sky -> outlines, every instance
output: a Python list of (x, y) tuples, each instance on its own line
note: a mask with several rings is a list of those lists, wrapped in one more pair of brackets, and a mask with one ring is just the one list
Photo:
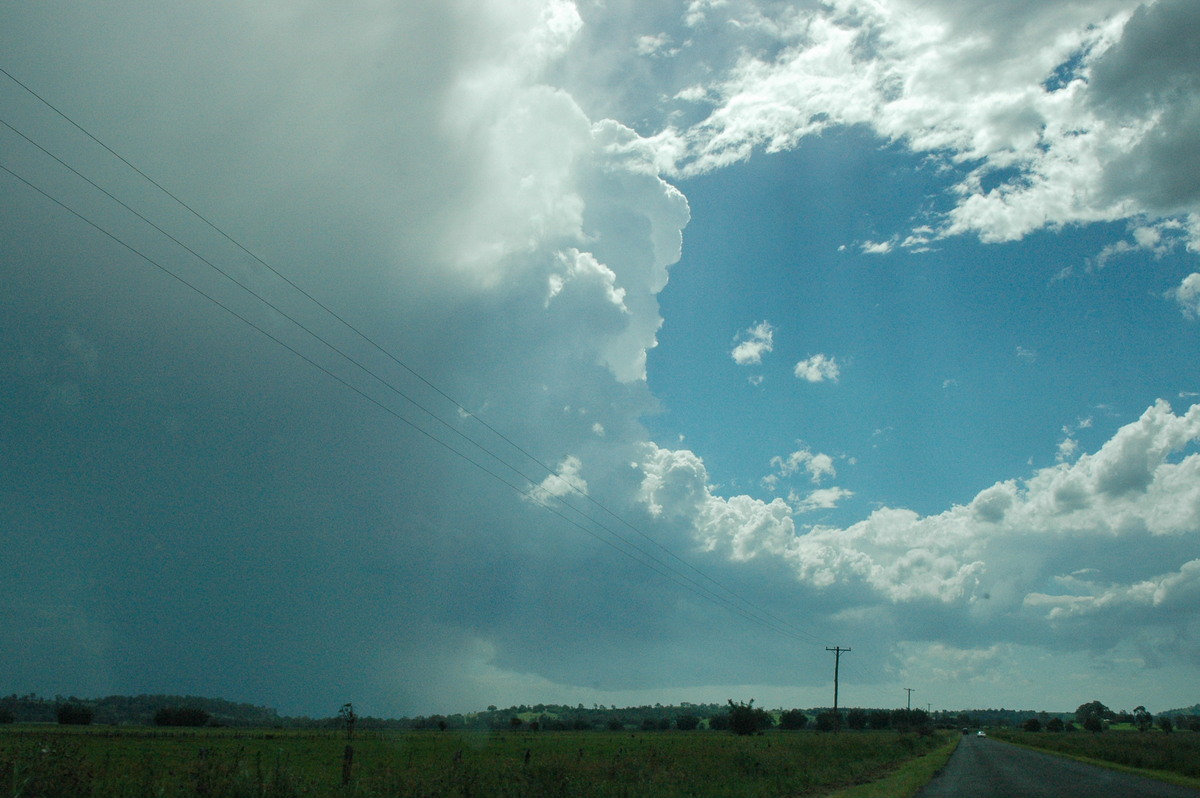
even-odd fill
[(1162, 711), (1200, 702), (1200, 4), (1182, 0), (995, 1), (547, 0), (160, 3), (43, 1), (0, 8), (0, 618), (0, 691), (48, 695), (203, 694), (327, 718), (348, 700), (364, 715), (406, 716), (538, 703), (619, 705), (747, 700), (774, 707), (829, 706), (838, 646), (842, 706), (913, 706), (1069, 710), (1087, 701)]

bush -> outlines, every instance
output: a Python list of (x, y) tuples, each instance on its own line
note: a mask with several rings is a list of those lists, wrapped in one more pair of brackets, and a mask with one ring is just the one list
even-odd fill
[(804, 729), (808, 723), (808, 717), (801, 709), (791, 709), (781, 713), (779, 725), (781, 729), (790, 730), (797, 730)]
[(1024, 731), (1031, 732), (1040, 732), (1042, 727), (1038, 718), (1032, 717), (1023, 722), (1022, 727)]
[(208, 713), (198, 708), (182, 707), (164, 707), (157, 710), (154, 717), (154, 725), (168, 727), (201, 727), (206, 725), (210, 718)]
[(691, 731), (697, 729), (700, 723), (700, 718), (691, 714), (680, 715), (676, 720), (676, 728), (681, 731)]
[(1061, 718), (1053, 717), (1046, 725), (1046, 730), (1049, 732), (1062, 732), (1064, 729), (1064, 723)]
[(730, 698), (729, 703), (730, 708), (729, 717), (730, 721), (729, 726), (734, 733), (740, 735), (751, 735), (762, 729), (770, 728), (773, 724), (773, 719), (765, 710), (753, 707), (753, 698), (750, 702), (735, 704)]
[(12, 711), (6, 708), (0, 708), (0, 724), (11, 724), (15, 722), (15, 717)]
[(88, 725), (92, 723), (94, 713), (91, 708), (81, 704), (69, 704), (61, 704), (56, 711), (57, 722), (62, 725)]
[(832, 731), (841, 727), (841, 720), (840, 713), (836, 713), (831, 710), (827, 710), (816, 715), (816, 727), (818, 731)]

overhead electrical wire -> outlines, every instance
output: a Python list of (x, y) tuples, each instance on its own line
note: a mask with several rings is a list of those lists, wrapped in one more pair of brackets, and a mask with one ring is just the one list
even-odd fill
[[(563, 520), (680, 586), (780, 635), (819, 642), (816, 636), (762, 608), (689, 563), (565, 478), (563, 482), (573, 495), (580, 496), (708, 584), (722, 592), (718, 593), (640, 546), (558, 496), (560, 503), (623, 544), (628, 550), (546, 503), (535, 492), (537, 488), (518, 485), (393, 409), (165, 266), (6, 166), (0, 165), (6, 172), (84, 222), (339, 383), (521, 495), (536, 502)], [(343, 317), (250, 250), (0, 66), (0, 72), (132, 170), (347, 329), (533, 463), (552, 476), (558, 476), (555, 470), (482, 418), (464, 406)], [(0, 123), (100, 192), (279, 315), (447, 429), (529, 483), (536, 486), (536, 480), (492, 450), (448, 422), (266, 298), (207, 259), (19, 130), (0, 118)]]
[[(475, 421), (549, 474), (557, 474), (553, 468), (398, 358), (390, 351), (276, 268), (228, 234), (196, 209), (112, 148), (1, 66), (0, 72), (76, 129), (241, 251), (270, 272), (391, 361), (452, 404), (465, 416)], [(739, 595), (688, 562), (597, 500), (591, 495), (580, 490), (568, 480), (564, 480), (570, 491), (590, 503), (705, 581), (739, 601), (745, 601)], [(220, 269), (102, 188), (65, 163), (19, 131), (4, 123), (28, 141), (192, 254), (252, 294), (258, 294)], [(386, 382), (400, 395), (456, 434), (465, 437), (459, 430)], [(468, 441), (524, 478), (534, 480), (472, 439)], [(259, 297), (267, 305), (330, 347), (334, 348), (270, 302)], [(788, 621), (768, 612), (762, 611), (776, 623), (787, 625)], [(338, 350), (342, 355), (380, 381), (385, 381)]]

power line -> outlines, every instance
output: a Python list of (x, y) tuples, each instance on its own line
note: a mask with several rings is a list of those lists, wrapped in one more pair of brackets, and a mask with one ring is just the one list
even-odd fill
[[(621, 546), (553, 507), (539, 500), (532, 489), (515, 484), (485, 465), (394, 410), (223, 302), (108, 230), (1, 163), (1, 169), (126, 249), (334, 380), (524, 497), (540, 504), (548, 511), (587, 534), (671, 581), (721, 606), (748, 620), (765, 626), (780, 634), (795, 636), (794, 631), (772, 625), (751, 603), (744, 608), (713, 592), (696, 581), (597, 521), (568, 502), (561, 503), (607, 532), (627, 548)], [(62, 164), (180, 246), (256, 297), (306, 332), (445, 426), (444, 421), (359, 363), (229, 275), (70, 167)], [(450, 428), (463, 439), (475, 445), (530, 482), (528, 477), (466, 435)], [(6, 126), (23, 136), (20, 132), (0, 120)]]
[[(676, 568), (648, 552), (559, 496), (561, 503), (659, 567), (653, 566), (542, 502), (537, 502), (577, 527), (663, 575), (748, 619), (794, 638), (818, 638), (748, 600), (689, 563), (567, 480), (564, 481), (571, 493), (582, 497), (701, 579), (723, 592), (719, 595)], [(221, 228), (0, 66), (3, 74), (133, 171), (376, 350), (546, 472), (555, 476), (555, 470), (410, 367), (331, 308), (223, 231)], [(323, 345), (417, 408), (441, 425), (532, 485), (536, 481), (516, 466), (446, 421), (273, 303), (214, 264), (11, 125), (0, 120), (8, 128)], [(534, 498), (533, 491), (516, 485), (396, 412), (5, 167), (5, 171), (339, 382), (527, 498)]]
[[(164, 266), (156, 260), (98, 224), (3, 164), (0, 169), (84, 222), (113, 241), (293, 354), (339, 383), (431, 440), (526, 498), (537, 501), (534, 491), (514, 484), (476, 460), (437, 437), (311, 358), (210, 294)], [(693, 584), (693, 591), (750, 621), (763, 625), (768, 625), (761, 619), (700, 586), (698, 591), (692, 581), (615, 533), (611, 534), (647, 559), (640, 558), (553, 507), (538, 501), (546, 510), (587, 534), (680, 586), (687, 588)], [(787, 630), (771, 629), (777, 633), (788, 634)]]

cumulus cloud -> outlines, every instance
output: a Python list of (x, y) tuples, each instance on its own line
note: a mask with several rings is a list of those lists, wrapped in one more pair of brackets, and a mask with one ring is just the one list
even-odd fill
[[(152, 689), (139, 674), (179, 666), (194, 674), (243, 672), (237, 683), (196, 681), (182, 689), (231, 691), (306, 713), (339, 703), (331, 686), (354, 682), (388, 712), (466, 710), (493, 686), (580, 694), (581, 681), (667, 678), (620, 672), (625, 660), (646, 661), (686, 601), (668, 600), (624, 561), (561, 592), (562, 573), (596, 574), (595, 557), (542, 509), (576, 490), (631, 504), (651, 532), (728, 575), (782, 572), (814, 611), (929, 606), (957, 621), (936, 634), (966, 637), (991, 623), (1010, 637), (1075, 623), (1081, 638), (1111, 640), (1104, 621), (1120, 610), (1167, 629), (1195, 592), (1196, 562), (1177, 553), (1200, 526), (1196, 407), (1179, 417), (1159, 403), (1091, 455), (1072, 447), (1055, 467), (986, 488), (968, 503), (932, 516), (884, 506), (854, 525), (798, 527), (795, 514), (833, 509), (855, 493), (823, 483), (837, 476), (833, 457), (804, 448), (772, 460), (774, 481), (796, 476), (810, 485), (773, 500), (721, 493), (698, 453), (649, 444), (640, 420), (656, 407), (644, 378), (662, 320), (657, 301), (680, 254), (688, 202), (666, 179), (703, 173), (763, 151), (784, 150), (836, 125), (861, 125), (918, 153), (953, 177), (949, 209), (862, 250), (922, 249), (941, 236), (966, 233), (994, 242), (1069, 223), (1139, 217), (1129, 246), (1154, 252), (1197, 241), (1195, 51), (1185, 36), (1196, 6), (1176, 0), (1140, 7), (1114, 0), (1081, 4), (910, 2), (783, 4), (738, 0), (692, 0), (685, 8), (531, 0), (417, 4), (400, 15), (377, 3), (325, 10), (276, 1), (227, 7), (178, 26), (179, 4), (113, 3), (99, 16), (55, 0), (7, 14), (0, 32), (11, 60), (93, 124), (280, 265), (374, 331), (431, 383), (404, 383), (445, 418), (447, 437), (470, 430), (488, 442), (462, 459), (444, 451), (388, 414), (303, 369), (297, 373), (159, 287), (99, 246), (67, 247), (79, 233), (4, 192), (5, 238), (22, 242), (5, 308), (29, 342), (28, 373), (3, 369), (14, 412), (2, 524), (21, 533), (13, 557), (25, 564), (0, 601), (25, 623), (0, 630), (1, 647), (18, 651), (50, 612), (54, 634), (20, 665), (24, 684), (90, 684), (95, 692)], [(372, 667), (347, 678), (341, 659), (290, 664), (262, 652), (312, 650), (312, 628), (338, 628)], [(766, 320), (743, 331), (730, 356), (738, 365), (758, 364), (774, 345)], [(796, 364), (797, 379), (838, 381), (842, 364), (822, 353)], [(74, 629), (103, 662), (82, 672), (61, 655)], [(94, 581), (59, 590), (62, 559), (94, 561)], [(72, 334), (36, 339), (48, 307), (64, 318), (88, 314)], [(474, 458), (533, 490), (530, 502), (473, 469)], [(1190, 274), (1170, 296), (1195, 316), (1200, 277)], [(314, 574), (313, 599), (296, 598), (295, 573)], [(970, 644), (947, 640), (942, 655), (970, 662)], [(52, 250), (59, 268), (43, 270), (27, 256)], [(16, 594), (66, 596), (57, 604), (23, 602)], [(167, 595), (165, 583), (198, 585), (194, 595)], [(183, 666), (162, 660), (166, 650), (194, 652)], [(1135, 563), (1108, 542), (1137, 542)], [(446, 674), (464, 672), (472, 686), (464, 694)]]
[[(1200, 183), (1195, 179), (1200, 107), (1195, 51), (1186, 35), (1200, 20), (1200, 10), (1187, 0), (1166, 0), (1142, 5), (1116, 0), (1038, 6), (1013, 0), (965, 13), (963, 5), (888, 0), (867, 5), (839, 1), (811, 9), (777, 9), (762, 3), (726, 9), (750, 43), (732, 68), (709, 79), (705, 92), (713, 101), (711, 113), (690, 127), (668, 128), (660, 138), (682, 156), (675, 166), (683, 175), (708, 171), (748, 157), (756, 148), (769, 152), (793, 148), (805, 137), (837, 125), (866, 125), (882, 137), (942, 160), (962, 174), (950, 210), (931, 227), (933, 237), (970, 233), (986, 241), (1011, 241), (1046, 226), (1127, 218), (1143, 213), (1155, 218), (1184, 215), (1195, 242)], [(923, 248), (931, 235), (922, 233), (904, 245)], [(887, 251), (887, 242), (865, 244), (866, 251)], [(705, 17), (693, 10), (688, 19)]]
[[(1134, 422), (1122, 427), (1096, 452), (1037, 471), (1029, 479), (1004, 481), (981, 491), (971, 502), (928, 517), (903, 508), (881, 508), (853, 526), (798, 528), (782, 501), (765, 503), (744, 495), (721, 499), (710, 484), (703, 462), (691, 452), (654, 449), (643, 463), (642, 499), (659, 515), (680, 514), (706, 548), (740, 561), (761, 557), (774, 558), (791, 568), (797, 580), (817, 590), (850, 585), (891, 604), (941, 604), (957, 616), (961, 634), (1009, 613), (1024, 618), (1025, 633), (1006, 642), (1048, 639), (1066, 618), (1092, 618), (1067, 645), (1117, 645), (1126, 625), (1111, 623), (1113, 613), (1137, 610), (1144, 623), (1168, 629), (1185, 619), (1173, 609), (1193, 599), (1200, 581), (1200, 560), (1173, 561), (1180, 550), (1168, 541), (1195, 537), (1200, 522), (1200, 404), (1178, 416), (1161, 400)], [(850, 493), (836, 488), (792, 497), (796, 512), (831, 507)], [(809, 467), (816, 459), (801, 452), (776, 463), (781, 472)], [(1115, 541), (1136, 542), (1143, 559), (1132, 564), (1112, 547)], [(1046, 592), (1047, 583), (1059, 584), (1061, 593)]]
[(823, 478), (836, 476), (836, 470), (834, 466), (832, 457), (823, 453), (813, 453), (806, 447), (791, 453), (786, 458), (778, 456), (772, 458), (771, 464), (776, 470), (777, 475), (781, 477), (788, 477), (802, 470), (808, 473), (813, 483), (819, 483)]
[(746, 495), (724, 498), (717, 495), (709, 482), (707, 470), (701, 458), (688, 450), (669, 450), (647, 443), (646, 452), (639, 466), (643, 475), (638, 496), (653, 515), (683, 522), (693, 529), (694, 541), (709, 551), (719, 550), (735, 561), (750, 560), (763, 553), (782, 554), (796, 531), (789, 506), (779, 498), (767, 503)]
[(795, 376), (809, 382), (821, 382), (827, 380), (837, 382), (840, 376), (840, 366), (835, 358), (819, 353), (797, 363), (794, 369)]
[(789, 494), (789, 503), (795, 508), (796, 512), (803, 513), (819, 510), (827, 510), (837, 508), (841, 502), (854, 496), (854, 492), (840, 487), (831, 487), (815, 489), (804, 495), (793, 493)]
[(543, 505), (549, 504), (551, 500), (572, 494), (586, 495), (588, 491), (587, 481), (581, 477), (582, 463), (579, 458), (572, 455), (565, 458), (558, 464), (554, 473), (549, 475), (533, 488), (529, 495), (530, 500)]
[(739, 341), (731, 352), (732, 359), (739, 365), (747, 365), (760, 364), (763, 355), (772, 351), (774, 329), (768, 321), (762, 321), (739, 334)]
[(1192, 273), (1185, 277), (1177, 287), (1168, 292), (1168, 296), (1176, 301), (1184, 315), (1192, 319), (1200, 317), (1200, 273)]

